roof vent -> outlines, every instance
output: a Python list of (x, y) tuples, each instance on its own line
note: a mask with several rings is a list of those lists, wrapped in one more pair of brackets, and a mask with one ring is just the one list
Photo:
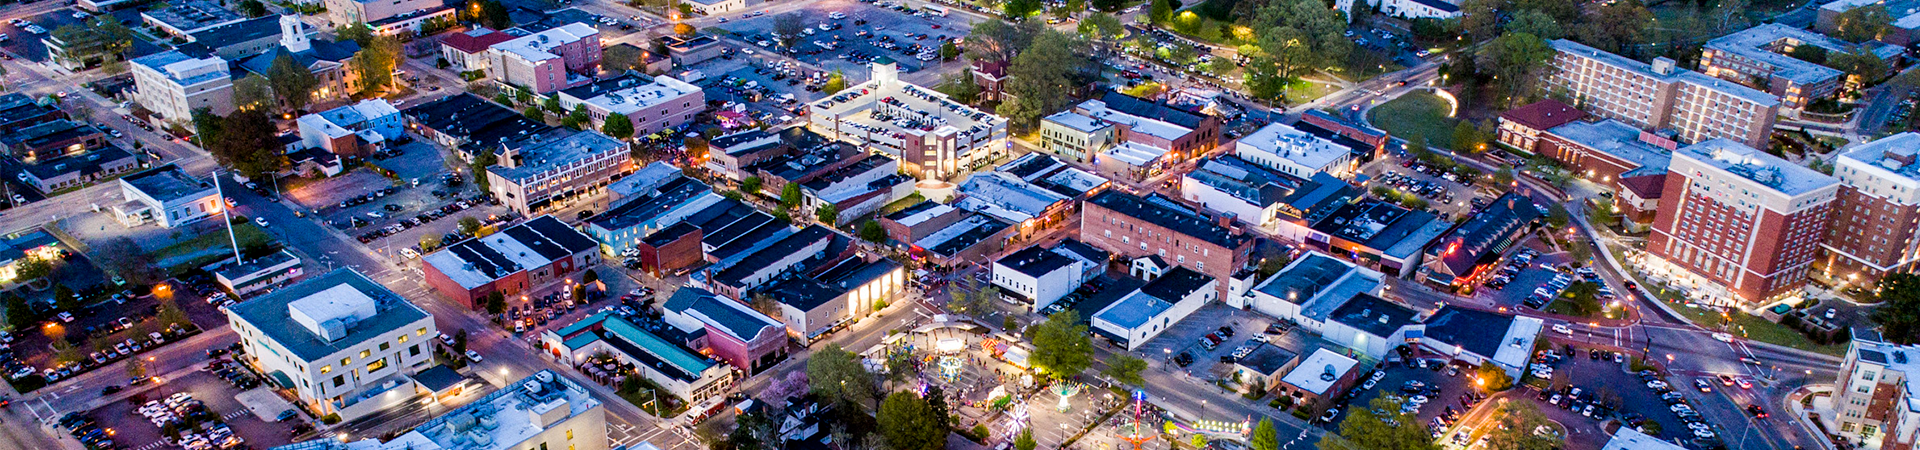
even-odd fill
[(1323, 372), (1319, 377), (1323, 381), (1331, 382), (1337, 379), (1335, 372), (1334, 366), (1330, 364), (1324, 366)]

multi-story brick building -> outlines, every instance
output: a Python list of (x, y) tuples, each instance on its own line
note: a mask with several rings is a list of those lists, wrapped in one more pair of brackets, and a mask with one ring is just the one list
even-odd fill
[(1530, 154), (1535, 152), (1536, 143), (1544, 132), (1555, 127), (1577, 121), (1586, 117), (1586, 113), (1556, 100), (1547, 99), (1504, 112), (1498, 119), (1497, 142), (1519, 151)]
[(533, 145), (504, 145), (497, 156), (497, 163), (487, 168), (490, 192), (503, 204), (517, 212), (527, 215), (597, 197), (616, 176), (633, 172), (635, 168), (626, 143), (595, 131), (584, 131), (548, 143)]
[(1099, 99), (1082, 102), (1074, 108), (1074, 112), (1103, 122), (1113, 128), (1113, 140), (1130, 142), (1169, 151), (1175, 154), (1173, 160), (1184, 160), (1213, 149), (1219, 143), (1221, 121), (1219, 117), (1189, 111), (1160, 102), (1139, 98), (1110, 90)]
[[(1806, 273), (1820, 250), (1819, 242), (1825, 236), (1839, 184), (1834, 178), (1727, 139), (1714, 139), (1678, 149), (1671, 162), (1647, 251), (1680, 269), (1692, 273), (1698, 280), (1725, 288), (1733, 304), (1761, 302), (1789, 295), (1806, 283)], [(1708, 296), (1720, 297), (1719, 293), (1707, 289)]]
[[(1156, 196), (1145, 198), (1113, 190), (1105, 190), (1087, 200), (1081, 211), (1080, 241), (1107, 251), (1116, 257), (1129, 259), (1149, 255), (1157, 256), (1170, 263), (1186, 267), (1219, 280), (1228, 279), (1247, 264), (1255, 240), (1236, 229), (1231, 228), (1178, 204), (1174, 199)], [(1227, 297), (1228, 283), (1218, 283), (1219, 298)]]
[(1566, 39), (1552, 41), (1552, 46), (1558, 51), (1552, 62), (1552, 73), (1545, 82), (1549, 92), (1571, 98), (1574, 106), (1595, 115), (1620, 120), (1640, 129), (1672, 129), (1680, 142), (1693, 143), (1724, 137), (1755, 147), (1767, 145), (1780, 104), (1779, 97), (1736, 83), (1678, 68), (1670, 58), (1657, 58), (1650, 64), (1609, 53)]
[(588, 83), (597, 71), (602, 55), (599, 32), (592, 26), (582, 23), (574, 23), (495, 44), (487, 52), (488, 64), (485, 69), (489, 78), (507, 85), (525, 88), (542, 95)]
[(596, 265), (601, 261), (597, 243), (593, 239), (550, 216), (541, 216), (490, 235), (450, 244), (443, 250), (423, 256), (422, 270), (424, 281), (441, 294), (472, 309), (482, 309), (489, 294), (497, 292), (508, 297), (558, 282), (566, 276)]
[(1920, 133), (1907, 132), (1860, 145), (1840, 155), (1835, 162), (1834, 176), (1841, 182), (1830, 230), (1822, 245), (1823, 251), (1812, 275), (1831, 284), (1872, 288), (1885, 274), (1913, 272), (1915, 260), (1920, 260), (1920, 244), (1915, 238), (1920, 232), (1920, 165), (1915, 157), (1920, 153)]
[(1678, 143), (1655, 133), (1642, 130), (1617, 120), (1608, 119), (1596, 122), (1572, 122), (1552, 128), (1540, 134), (1533, 150), (1536, 154), (1559, 162), (1579, 176), (1604, 184), (1611, 184), (1620, 177), (1664, 173), (1673, 150), (1679, 147)]
[[(1798, 47), (1807, 46), (1818, 47), (1830, 55), (1851, 52), (1856, 45), (1808, 30), (1771, 22), (1710, 40), (1702, 50), (1699, 68), (1708, 75), (1740, 83), (1754, 85), (1779, 97), (1785, 108), (1800, 108), (1815, 100), (1829, 97), (1841, 90), (1848, 76), (1840, 70), (1788, 55)], [(1899, 47), (1870, 41), (1859, 45), (1888, 63), (1897, 62), (1904, 50)]]
[(1857, 328), (1852, 331), (1853, 338), (1835, 379), (1832, 399), (1833, 417), (1825, 420), (1838, 425), (1831, 431), (1836, 437), (1849, 443), (1860, 444), (1858, 448), (1869, 448), (1910, 450), (1920, 441), (1920, 431), (1914, 426), (1920, 419), (1920, 412), (1908, 406), (1920, 401), (1911, 388), (1907, 377), (1920, 369), (1920, 346), (1895, 344), (1888, 341), (1873, 329)]

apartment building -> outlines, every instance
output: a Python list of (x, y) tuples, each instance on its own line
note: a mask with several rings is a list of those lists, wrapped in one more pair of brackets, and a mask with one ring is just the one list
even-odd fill
[[(1806, 274), (1816, 257), (1827, 231), (1840, 183), (1835, 178), (1726, 139), (1714, 139), (1678, 149), (1673, 155), (1647, 250), (1679, 270), (1694, 275), (1696, 292), (1737, 304), (1755, 304), (1795, 293), (1806, 281)], [(1711, 288), (1725, 288), (1724, 295)]]
[[(1832, 96), (1844, 86), (1848, 75), (1838, 69), (1787, 55), (1803, 45), (1817, 47), (1829, 55), (1852, 52), (1856, 45), (1805, 29), (1777, 23), (1768, 23), (1709, 40), (1703, 49), (1699, 65), (1700, 71), (1712, 76), (1761, 88), (1779, 97), (1784, 108), (1799, 109), (1812, 101)], [(1900, 47), (1873, 42), (1859, 44), (1891, 65), (1896, 65), (1904, 50)]]
[(1834, 175), (1840, 185), (1831, 225), (1821, 246), (1823, 251), (1812, 274), (1830, 284), (1871, 288), (1888, 273), (1908, 273), (1914, 271), (1914, 262), (1920, 259), (1920, 244), (1915, 238), (1920, 232), (1920, 166), (1915, 159), (1920, 150), (1920, 133), (1907, 132), (1873, 141), (1843, 152), (1835, 161)]
[(538, 144), (510, 144), (501, 146), (494, 165), (486, 169), (491, 193), (505, 205), (523, 215), (559, 208), (581, 201), (589, 201), (598, 196), (615, 177), (633, 172), (635, 168), (627, 144), (597, 131), (583, 131), (554, 141)]
[(1005, 118), (982, 111), (952, 100), (945, 94), (900, 80), (896, 63), (870, 63), (872, 74), (869, 81), (809, 104), (809, 127), (823, 135), (887, 154), (900, 160), (903, 171), (918, 178), (946, 178), (983, 166), (1004, 155), (1007, 149), (1007, 122)]
[(440, 57), (448, 61), (450, 69), (460, 72), (484, 70), (490, 67), (487, 50), (494, 45), (517, 38), (513, 35), (483, 27), (476, 27), (469, 30), (445, 35), (440, 42)]
[(297, 119), (296, 124), (303, 147), (322, 149), (334, 154), (346, 156), (365, 157), (388, 146), (391, 141), (405, 135), (401, 113), (385, 99), (375, 98), (321, 112), (304, 115)]
[(1040, 135), (1043, 150), (1077, 161), (1087, 161), (1094, 155), (1102, 151), (1114, 142), (1114, 128), (1107, 122), (1070, 111), (1063, 111), (1044, 118), (1041, 124)]
[(1920, 370), (1920, 346), (1895, 344), (1885, 339), (1876, 329), (1856, 328), (1851, 331), (1853, 337), (1836, 377), (1832, 398), (1833, 417), (1822, 419), (1839, 425), (1831, 431), (1836, 437), (1849, 443), (1859, 444), (1859, 448), (1910, 449), (1920, 442), (1920, 430), (1914, 426), (1920, 423), (1920, 412), (1910, 405), (1920, 404), (1920, 398), (1912, 388), (1908, 376)]
[(1108, 91), (1098, 99), (1083, 102), (1073, 108), (1073, 112), (1104, 122), (1114, 128), (1113, 135), (1117, 141), (1131, 142), (1176, 153), (1175, 160), (1184, 160), (1213, 149), (1220, 139), (1221, 118), (1191, 111), (1162, 102), (1138, 98), (1114, 91)]
[(192, 110), (204, 108), (213, 114), (223, 116), (233, 112), (232, 89), (233, 85), (227, 61), (216, 56), (204, 55), (193, 56), (178, 49), (132, 59), (130, 66), (135, 82), (133, 101), (152, 113), (152, 123), (192, 125)]
[(589, 116), (592, 129), (600, 129), (612, 114), (622, 114), (632, 123), (635, 136), (642, 136), (688, 123), (699, 113), (707, 108), (705, 95), (700, 87), (666, 76), (652, 77), (652, 81), (647, 82), (637, 75), (627, 74), (612, 79), (593, 82), (560, 91), (559, 99), (563, 108), (570, 111), (584, 105)]
[(1551, 42), (1557, 52), (1551, 63), (1554, 69), (1545, 82), (1549, 91), (1572, 99), (1575, 107), (1601, 117), (1620, 120), (1635, 127), (1648, 130), (1671, 129), (1679, 141), (1689, 144), (1724, 137), (1756, 148), (1766, 146), (1781, 103), (1777, 96), (1736, 83), (1678, 68), (1670, 58), (1657, 58), (1650, 64), (1606, 52), (1566, 39)]
[(598, 69), (602, 55), (599, 31), (592, 26), (584, 23), (574, 23), (495, 44), (489, 48), (485, 70), (489, 78), (506, 85), (528, 89), (537, 94), (543, 95), (589, 83)]
[[(1251, 237), (1174, 200), (1154, 194), (1144, 197), (1113, 190), (1106, 190), (1088, 199), (1081, 209), (1080, 240), (1122, 258), (1131, 259), (1146, 256), (1156, 256), (1171, 264), (1185, 267), (1218, 280), (1228, 280), (1247, 263), (1254, 241)], [(1218, 297), (1226, 298), (1228, 283), (1218, 283)]]
[(321, 414), (339, 414), (342, 419), (350, 420), (410, 401), (417, 396), (411, 374), (427, 368), (433, 360), (431, 339), (438, 333), (431, 315), (394, 292), (352, 269), (340, 269), (228, 307), (225, 312), (245, 351), (246, 361), (289, 389), (311, 410)]

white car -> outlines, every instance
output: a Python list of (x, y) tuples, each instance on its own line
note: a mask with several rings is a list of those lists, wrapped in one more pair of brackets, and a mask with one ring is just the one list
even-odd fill
[(269, 222), (265, 218), (261, 217), (256, 217), (254, 220), (255, 223), (261, 227), (269, 227)]
[(1552, 327), (1553, 331), (1563, 334), (1568, 335), (1572, 334), (1570, 327), (1565, 324), (1554, 324)]
[(1716, 332), (1711, 334), (1711, 337), (1716, 340), (1723, 342), (1730, 343), (1734, 340), (1731, 334), (1724, 332)]
[(468, 359), (475, 363), (479, 363), (483, 360), (482, 356), (475, 350), (467, 350), (464, 354)]

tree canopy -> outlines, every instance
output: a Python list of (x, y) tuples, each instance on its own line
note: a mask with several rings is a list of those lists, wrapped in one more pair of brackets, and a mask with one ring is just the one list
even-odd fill
[(1093, 349), (1087, 326), (1081, 323), (1079, 314), (1071, 309), (1054, 314), (1029, 329), (1035, 348), (1030, 359), (1033, 365), (1044, 369), (1054, 377), (1063, 378), (1079, 374), (1091, 365)]
[(1383, 395), (1375, 398), (1365, 407), (1354, 407), (1341, 422), (1336, 432), (1325, 435), (1316, 445), (1321, 450), (1438, 450), (1425, 426), (1416, 415), (1401, 412), (1401, 406), (1396, 395)]
[(940, 425), (947, 420), (939, 416), (927, 400), (910, 391), (899, 391), (891, 394), (881, 404), (876, 418), (880, 426), (879, 431), (889, 448), (905, 450), (941, 450), (946, 448), (946, 439), (947, 429)]
[(1878, 283), (1878, 300), (1882, 303), (1872, 314), (1872, 319), (1882, 327), (1882, 337), (1895, 343), (1905, 345), (1920, 343), (1920, 275), (1905, 273), (1893, 273), (1885, 276)]
[(1066, 93), (1071, 92), (1084, 81), (1097, 76), (1098, 68), (1086, 55), (1091, 54), (1091, 47), (1084, 39), (1048, 28), (1035, 35), (1030, 46), (1012, 59), (1008, 72), (1010, 79), (1005, 83), (1004, 90), (1011, 99), (999, 105), (997, 112), (1022, 129), (1029, 129), (1037, 125), (1041, 118), (1065, 109), (1072, 100)]
[(268, 85), (283, 106), (295, 110), (303, 109), (310, 102), (313, 89), (318, 85), (318, 81), (307, 67), (301, 66), (290, 54), (281, 54), (271, 62), (267, 73)]
[(806, 372), (811, 384), (812, 392), (845, 405), (862, 405), (875, 399), (874, 378), (865, 368), (859, 355), (841, 348), (838, 344), (830, 344), (812, 355), (807, 361)]

